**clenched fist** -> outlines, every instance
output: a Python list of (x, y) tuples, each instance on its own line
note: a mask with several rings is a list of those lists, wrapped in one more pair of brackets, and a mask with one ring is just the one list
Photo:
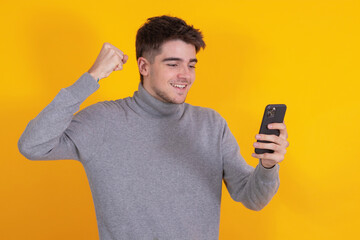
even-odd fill
[(108, 77), (113, 71), (117, 71), (122, 69), (128, 58), (128, 56), (111, 44), (106, 42), (107, 43), (104, 43), (100, 52), (95, 62), (88, 72), (90, 74), (96, 79), (100, 79)]

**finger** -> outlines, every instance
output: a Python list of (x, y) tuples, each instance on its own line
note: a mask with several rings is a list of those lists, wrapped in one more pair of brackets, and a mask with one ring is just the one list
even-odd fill
[(123, 69), (122, 64), (118, 64), (114, 69), (113, 71), (118, 71)]
[(269, 125), (268, 123), (268, 128), (271, 129), (280, 129), (278, 130), (286, 129), (286, 125), (283, 123), (270, 123)]
[[(124, 54), (121, 50), (109, 43), (105, 43), (104, 46), (106, 48), (112, 52), (117, 56), (118, 56), (118, 58), (121, 63), (121, 65), (125, 63), (126, 63), (126, 62), (128, 58), (128, 56)], [(122, 68), (122, 67), (123, 66), (114, 68), (114, 71), (119, 70), (123, 69)]]
[(118, 48), (114, 47), (115, 52), (120, 56), (120, 57), (122, 61), (124, 57), (124, 53), (120, 50)]
[(283, 154), (273, 153), (268, 153), (260, 154), (252, 153), (252, 156), (255, 158), (261, 159), (265, 160), (274, 161), (277, 163), (278, 163), (284, 160), (284, 156)]
[(288, 137), (287, 129), (285, 124), (284, 122), (282, 123), (274, 123), (268, 124), (268, 128), (271, 129), (276, 129), (280, 130), (280, 134), (279, 136), (284, 139), (287, 139)]
[(128, 59), (128, 55), (125, 54), (122, 60), (123, 64), (125, 64), (126, 63)]
[(112, 46), (110, 43), (106, 42), (104, 43), (102, 48), (107, 49), (111, 48)]
[(116, 67), (112, 70), (115, 71), (122, 70), (123, 68), (123, 64), (124, 64), (123, 60), (124, 56), (122, 55), (120, 55), (116, 52), (114, 56), (116, 59), (115, 61), (117, 62)]
[(284, 145), (280, 145), (273, 143), (269, 143), (255, 142), (253, 145), (255, 148), (262, 149), (274, 150), (274, 153), (277, 154), (277, 153), (284, 154), (286, 153), (286, 147)]
[(120, 56), (119, 53), (116, 53), (116, 54), (118, 57), (118, 61), (119, 61), (121, 66), (126, 63), (129, 57), (128, 55), (122, 53)]
[(123, 52), (114, 46), (110, 45), (112, 46), (108, 48), (107, 51), (108, 52), (110, 57), (112, 58), (116, 57), (117, 58), (119, 62), (123, 62), (124, 54)]
[(122, 61), (124, 57), (124, 53), (119, 49), (116, 47), (112, 45), (111, 46), (112, 50), (114, 50), (117, 55), (120, 56), (121, 61)]
[(275, 135), (261, 134), (257, 134), (255, 137), (257, 140), (268, 141), (275, 143), (279, 145), (284, 145), (286, 148), (288, 145), (288, 144), (287, 140), (284, 139), (280, 137)]
[(284, 138), (282, 139), (287, 139), (288, 138), (288, 134), (286, 126), (284, 122), (283, 123), (285, 127), (284, 129), (280, 129), (280, 133), (279, 137)]

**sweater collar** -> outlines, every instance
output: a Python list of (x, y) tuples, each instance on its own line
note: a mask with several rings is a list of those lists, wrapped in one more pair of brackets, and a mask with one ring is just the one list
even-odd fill
[(138, 91), (134, 92), (133, 98), (138, 106), (148, 114), (158, 118), (164, 118), (179, 119), (182, 115), (184, 111), (185, 104), (183, 103), (179, 104), (169, 103), (163, 102), (152, 96), (143, 86), (140, 81), (138, 87)]

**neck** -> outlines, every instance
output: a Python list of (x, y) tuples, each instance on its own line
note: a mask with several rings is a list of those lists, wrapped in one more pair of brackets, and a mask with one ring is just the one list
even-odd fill
[(133, 97), (138, 106), (147, 114), (157, 118), (164, 118), (179, 119), (182, 115), (184, 110), (185, 104), (183, 103), (179, 104), (164, 102), (156, 98), (149, 93), (140, 82), (138, 86), (138, 91), (135, 92)]

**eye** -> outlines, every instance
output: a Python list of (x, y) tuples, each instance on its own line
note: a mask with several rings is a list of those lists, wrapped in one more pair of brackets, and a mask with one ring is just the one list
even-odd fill
[(191, 65), (191, 66), (188, 67), (193, 68), (195, 69), (196, 67)]
[(177, 66), (177, 64), (166, 64), (169, 66), (173, 67)]

